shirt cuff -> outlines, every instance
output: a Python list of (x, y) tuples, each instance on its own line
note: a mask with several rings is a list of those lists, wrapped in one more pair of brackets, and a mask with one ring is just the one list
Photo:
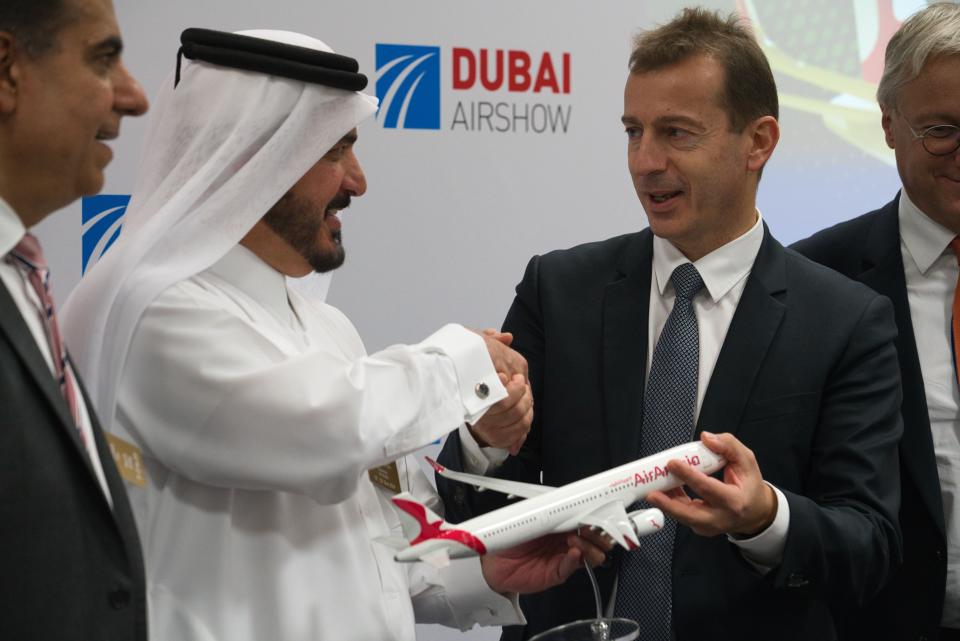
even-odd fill
[(462, 460), (465, 472), (478, 475), (484, 475), (497, 469), (506, 459), (509, 455), (508, 450), (494, 447), (481, 447), (465, 424), (459, 428), (459, 434), (462, 452)]
[(442, 579), (446, 587), (446, 593), (453, 612), (456, 613), (458, 627), (462, 630), (469, 630), (475, 623), (483, 626), (498, 625), (522, 625), (526, 623), (520, 607), (518, 595), (514, 594), (503, 595), (492, 591), (483, 575), (479, 556), (475, 558), (452, 560), (450, 566), (441, 571)]
[(474, 423), (480, 419), (489, 407), (507, 396), (506, 390), (500, 381), (491, 361), (483, 338), (457, 324), (448, 324), (422, 341), (418, 346), (425, 351), (443, 353), (452, 360), (458, 380), (460, 396), (464, 407), (464, 421)]
[(777, 513), (770, 526), (758, 534), (748, 538), (738, 538), (728, 534), (727, 538), (730, 542), (739, 547), (744, 559), (762, 574), (766, 574), (781, 563), (789, 526), (789, 504), (784, 494), (777, 488), (771, 484), (766, 484), (774, 490), (777, 500)]

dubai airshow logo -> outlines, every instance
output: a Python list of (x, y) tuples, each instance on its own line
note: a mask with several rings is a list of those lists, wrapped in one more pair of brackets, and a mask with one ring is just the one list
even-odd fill
[(380, 103), (379, 117), (385, 128), (418, 129), (440, 129), (440, 47), (385, 44), (376, 44), (376, 66), (377, 72), (376, 93)]
[(124, 216), (131, 195), (98, 195), (82, 198), (82, 273), (84, 273), (97, 262), (117, 239), (120, 234)]
[[(378, 44), (376, 48), (376, 92), (380, 102), (379, 118), (384, 128), (401, 129), (446, 129), (476, 132), (566, 134), (570, 126), (572, 105), (562, 99), (571, 94), (571, 54), (514, 50), (456, 47), (447, 48), (448, 59), (439, 46)], [(442, 115), (442, 89), (445, 84), (452, 98), (452, 108)], [(449, 61), (449, 66), (441, 64), (441, 57)], [(446, 118), (447, 126), (442, 126), (442, 118)], [(442, 66), (447, 68), (445, 81)]]

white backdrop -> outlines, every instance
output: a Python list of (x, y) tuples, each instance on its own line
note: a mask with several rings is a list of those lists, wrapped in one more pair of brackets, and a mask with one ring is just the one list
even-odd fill
[[(165, 0), (114, 0), (126, 43), (125, 61), (151, 97), (173, 67), (181, 29), (194, 26), (228, 30), (270, 28), (297, 30), (321, 38), (339, 52), (358, 58), (375, 94), (377, 43), (440, 47), (440, 129), (385, 128), (379, 119), (362, 124), (357, 151), (367, 175), (368, 193), (343, 214), (347, 263), (335, 275), (329, 299), (353, 320), (371, 351), (396, 342), (415, 342), (448, 320), (479, 327), (500, 325), (526, 262), (533, 254), (636, 230), (647, 224), (626, 170), (626, 142), (619, 119), (631, 37), (637, 30), (670, 19), (684, 3), (672, 1), (485, 0), (479, 3), (448, 0), (323, 2), (319, 0)], [(877, 76), (877, 56), (896, 23), (923, 3), (916, 0), (716, 0), (701, 3), (714, 8), (748, 11), (760, 21), (781, 89), (783, 139), (762, 179), (759, 207), (775, 235), (786, 243), (887, 202), (899, 187), (890, 152), (883, 149), (879, 113), (870, 98)], [(535, 67), (545, 51), (561, 76), (563, 54), (569, 54), (569, 93), (453, 88), (453, 48), (466, 48), (478, 57), (481, 49), (527, 52)], [(42, 222), (37, 231), (50, 257), (58, 300), (63, 301), (81, 276), (80, 204)], [(536, 133), (522, 129), (537, 122), (518, 120), (519, 131), (503, 132), (464, 126), (461, 118), (481, 103), (506, 103), (500, 113), (548, 108), (570, 114), (566, 131)], [(133, 184), (147, 118), (125, 121), (103, 193), (128, 195)], [(432, 626), (420, 626), (420, 639), (497, 639), (497, 630), (475, 630), (465, 635)], [(486, 124), (503, 127), (504, 120), (491, 119)], [(465, 108), (456, 127), (458, 102)]]

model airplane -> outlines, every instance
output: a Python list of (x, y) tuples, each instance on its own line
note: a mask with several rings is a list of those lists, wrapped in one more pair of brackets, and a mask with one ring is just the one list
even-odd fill
[(708, 475), (722, 468), (727, 461), (696, 440), (557, 488), (450, 471), (431, 459), (427, 459), (441, 476), (482, 488), (527, 498), (456, 525), (449, 524), (406, 492), (393, 496), (392, 501), (399, 509), (404, 532), (408, 544), (395, 555), (395, 560), (407, 562), (421, 560), (443, 567), (450, 559), (482, 555), (504, 549), (551, 533), (570, 532), (582, 527), (589, 527), (604, 532), (625, 549), (631, 550), (639, 546), (639, 537), (655, 532), (663, 526), (663, 513), (657, 508), (627, 512), (625, 508), (655, 490), (664, 491), (682, 484), (666, 470), (667, 462), (674, 459), (682, 460)]

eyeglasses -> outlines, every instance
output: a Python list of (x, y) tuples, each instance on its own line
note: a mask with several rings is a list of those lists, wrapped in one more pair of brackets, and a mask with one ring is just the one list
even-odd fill
[(946, 156), (952, 154), (960, 148), (960, 127), (953, 125), (942, 124), (929, 127), (919, 132), (915, 130), (901, 113), (905, 123), (915, 139), (920, 139), (925, 150), (933, 156)]

